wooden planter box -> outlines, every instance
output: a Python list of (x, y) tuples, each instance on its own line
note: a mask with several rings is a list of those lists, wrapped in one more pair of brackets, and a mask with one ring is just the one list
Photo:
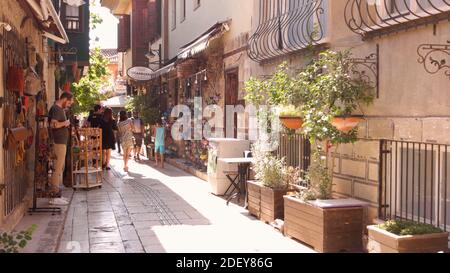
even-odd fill
[(252, 181), (247, 181), (248, 197), (248, 207), (249, 213), (255, 216), (262, 221), (269, 223), (273, 222), (277, 219), (284, 219), (284, 201), (283, 196), (287, 194), (291, 190), (285, 189), (274, 189), (267, 187), (263, 186), (262, 182)]
[(303, 202), (297, 198), (290, 196), (284, 196), (285, 215), (284, 224), (285, 235), (294, 238), (311, 246), (317, 251), (322, 252), (347, 252), (362, 251), (363, 217), (363, 207), (346, 207), (324, 208), (319, 207)]
[(369, 243), (368, 244), (368, 252), (373, 253), (435, 253), (441, 251), (448, 251), (448, 238), (449, 234), (448, 232), (422, 235), (413, 235), (399, 236), (391, 233), (379, 228), (375, 225), (373, 226), (368, 226)]

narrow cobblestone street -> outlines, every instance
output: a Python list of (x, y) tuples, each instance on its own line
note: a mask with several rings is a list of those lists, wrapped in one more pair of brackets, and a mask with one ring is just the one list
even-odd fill
[(314, 252), (297, 242), (287, 238), (270, 226), (263, 223), (250, 216), (246, 210), (234, 204), (226, 205), (226, 201), (209, 193), (208, 183), (168, 165), (164, 170), (156, 169), (145, 163), (131, 163), (129, 176), (122, 172), (122, 163), (117, 154), (112, 163), (113, 170), (105, 174), (103, 188), (89, 191), (76, 191), (69, 209), (58, 252), (124, 253), (199, 252)]

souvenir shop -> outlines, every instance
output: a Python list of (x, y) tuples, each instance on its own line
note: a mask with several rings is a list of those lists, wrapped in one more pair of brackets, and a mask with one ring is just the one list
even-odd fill
[[(167, 104), (167, 110), (164, 112), (169, 124), (169, 130), (177, 118), (169, 117), (173, 107), (177, 105), (187, 105), (191, 111), (192, 123), (190, 128), (194, 128), (194, 112), (202, 110), (208, 105), (221, 105), (222, 101), (221, 83), (223, 68), (223, 61), (219, 42), (210, 46), (208, 50), (198, 54), (194, 57), (183, 59), (178, 59), (174, 64), (170, 65), (171, 69), (161, 76), (161, 90), (159, 94)], [(191, 167), (206, 173), (208, 158), (208, 142), (205, 137), (200, 140), (190, 140), (174, 141), (168, 145), (169, 153), (175, 155), (183, 160), (184, 165)], [(202, 101), (202, 109), (195, 109), (194, 99), (199, 96)], [(206, 123), (207, 119), (202, 119), (202, 127)], [(193, 138), (193, 132), (191, 136)]]
[(10, 25), (11, 29), (0, 32), (2, 59), (3, 96), (1, 100), (3, 131), (2, 161), (3, 175), (3, 182), (1, 186), (2, 208), (1, 215), (6, 218), (14, 213), (16, 209), (25, 201), (33, 199), (28, 195), (30, 187), (35, 189), (33, 196), (39, 197), (40, 192), (44, 196), (47, 189), (47, 182), (49, 173), (51, 156), (50, 152), (48, 131), (44, 129), (47, 125), (43, 118), (47, 115), (47, 96), (44, 78), (44, 69), (45, 57), (38, 53), (39, 46), (28, 37), (24, 37), (19, 30)]

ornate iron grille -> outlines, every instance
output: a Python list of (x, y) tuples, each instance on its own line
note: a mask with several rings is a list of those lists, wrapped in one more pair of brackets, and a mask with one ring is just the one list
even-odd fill
[(250, 38), (248, 52), (250, 58), (256, 62), (260, 62), (303, 49), (311, 45), (316, 45), (321, 43), (326, 35), (326, 21), (328, 6), (328, 0), (261, 0), (259, 7), (259, 23), (255, 32)]
[(417, 51), (419, 56), (418, 61), (421, 65), (422, 63), (426, 72), (431, 74), (435, 74), (441, 71), (450, 79), (450, 40), (445, 44), (422, 44), (418, 47)]
[[(26, 195), (28, 187), (28, 182), (25, 178), (26, 167), (24, 162), (16, 165), (16, 153), (15, 149), (4, 149), (4, 156), (4, 181), (5, 190), (3, 191), (4, 209), (3, 214), (6, 216), (10, 215), (18, 205), (20, 205)], [(14, 28), (10, 31), (3, 30), (2, 48), (3, 52), (3, 73), (4, 85), (6, 88), (6, 79), (8, 67), (13, 66), (25, 67), (26, 65), (27, 47), (25, 39), (21, 38), (18, 30)], [(16, 105), (20, 99), (16, 93), (5, 88), (4, 97), (4, 108), (3, 106), (4, 116), (3, 124), (4, 128), (4, 141), (6, 138), (6, 129), (16, 127), (17, 119)]]
[(354, 32), (361, 35), (365, 38), (369, 38), (375, 36), (387, 34), (401, 30), (412, 28), (423, 25), (434, 24), (440, 21), (450, 19), (450, 0), (348, 0), (345, 9), (345, 20), (348, 27)]

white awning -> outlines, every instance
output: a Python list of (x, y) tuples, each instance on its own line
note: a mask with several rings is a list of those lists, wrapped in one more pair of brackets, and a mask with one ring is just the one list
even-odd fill
[(178, 55), (178, 59), (181, 60), (185, 59), (190, 58), (195, 55), (202, 52), (207, 49), (210, 41), (215, 38), (222, 36), (225, 32), (229, 31), (229, 24), (228, 26), (229, 20), (224, 22), (218, 22), (199, 37), (193, 41), (182, 47), (181, 46), (181, 51)]
[(158, 77), (168, 73), (174, 70), (175, 68), (175, 63), (173, 62), (157, 70), (153, 73), (152, 74), (151, 79), (154, 79)]
[(114, 108), (123, 108), (126, 106), (128, 99), (129, 98), (125, 95), (121, 96), (119, 96), (113, 97), (102, 103), (104, 106)]

